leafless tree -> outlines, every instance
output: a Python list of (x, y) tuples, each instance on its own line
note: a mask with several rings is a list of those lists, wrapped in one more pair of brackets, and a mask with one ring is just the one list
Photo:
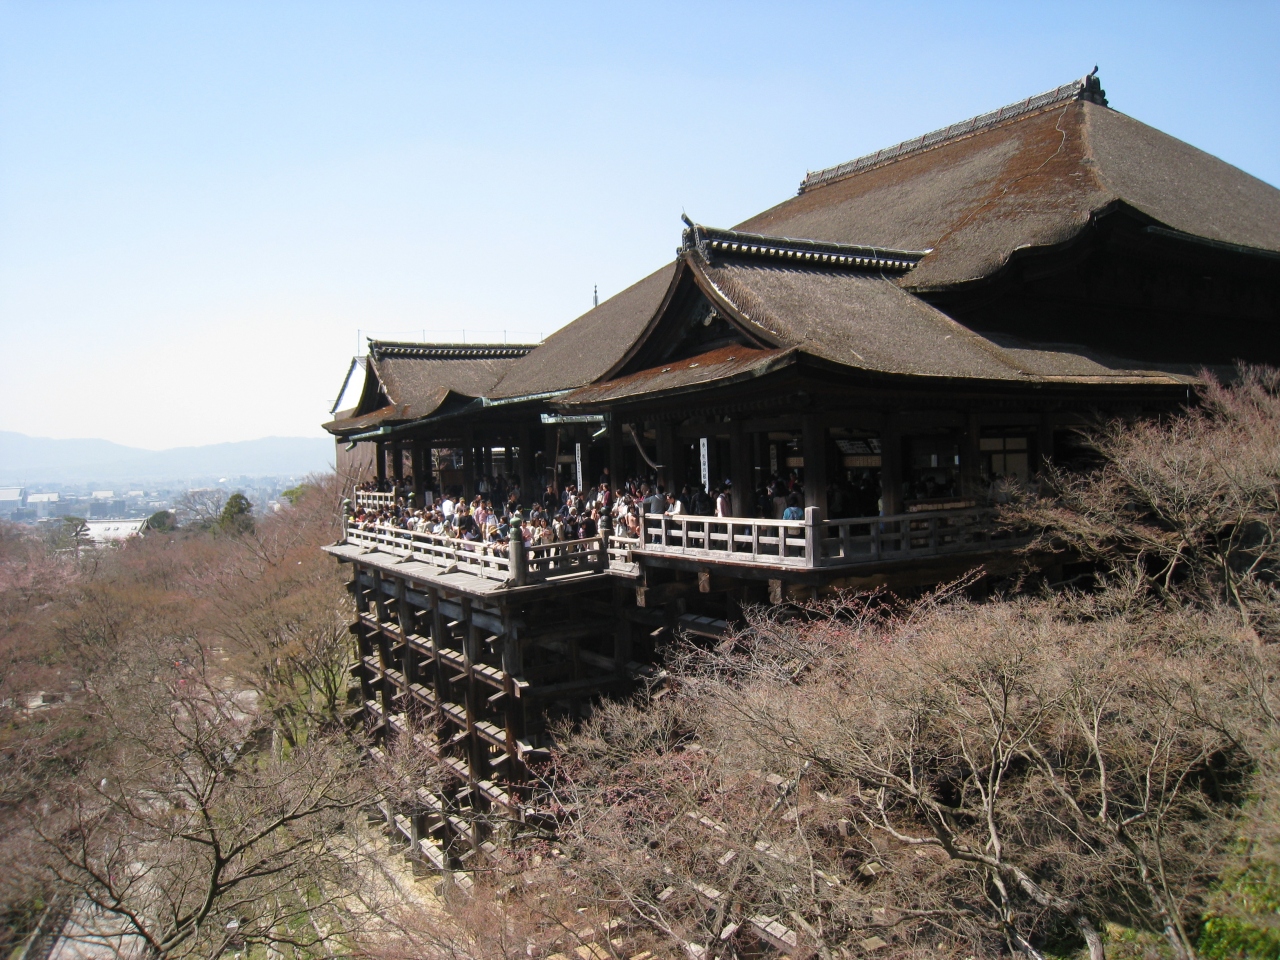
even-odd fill
[(1113, 597), (975, 604), (953, 599), (895, 608), (875, 597), (821, 604), (799, 622), (757, 611), (748, 630), (712, 649), (687, 643), (674, 662), (679, 690), (651, 706), (608, 705), (568, 743), (561, 781), (565, 801), (580, 813), (573, 826), (574, 863), (607, 901), (658, 931), (691, 958), (731, 950), (742, 935), (778, 939), (780, 947), (832, 956), (850, 945), (888, 946), (899, 956), (927, 950), (1011, 950), (1038, 958), (1054, 943), (1081, 941), (1096, 960), (1106, 952), (1101, 930), (1107, 921), (1159, 932), (1177, 957), (1194, 957), (1194, 925), (1236, 831), (1239, 806), (1271, 721), (1264, 704), (1274, 696), (1276, 657), (1226, 613), (1115, 612)]
[(199, 589), (212, 600), (215, 632), (229, 653), (229, 669), (259, 694), (261, 707), (273, 716), (277, 732), (292, 744), (312, 729), (333, 730), (341, 724), (351, 653), (350, 623), (351, 607), (340, 568), (318, 548), (336, 538), (338, 485), (331, 477), (313, 479), (291, 505), (264, 519), (230, 545), (224, 561), (205, 570)]
[(144, 942), (157, 957), (216, 956), (233, 942), (321, 947), (343, 936), (341, 901), (352, 875), (351, 845), (340, 838), (369, 798), (367, 781), (356, 773), (354, 757), (341, 743), (316, 737), (283, 754), (262, 748), (261, 723), (249, 697), (221, 685), (206, 668), (196, 644), (169, 642), (147, 652), (136, 646), (127, 668), (99, 678), (86, 698), (86, 718), (108, 732), (115, 749), (91, 764), (59, 792), (29, 806), (30, 822), (40, 855), (31, 866), (49, 873), (56, 888), (87, 907), (78, 935), (99, 942), (122, 936)]
[(1258, 623), (1258, 617), (1276, 607), (1276, 579), (1280, 564), (1280, 371), (1246, 367), (1233, 385), (1226, 386), (1206, 375), (1199, 389), (1201, 404), (1197, 408), (1163, 420), (1115, 421), (1085, 434), (1102, 461), (1098, 469), (1082, 473), (1049, 467), (1044, 474), (1045, 498), (1026, 500), (1009, 511), (1012, 522), (1038, 527), (1044, 533), (1033, 549), (1058, 546), (1104, 563), (1113, 574), (1137, 579), (1171, 602), (1230, 603), (1249, 621), (1270, 631), (1277, 625)]
[(226, 492), (217, 488), (207, 488), (186, 491), (175, 501), (174, 510), (179, 523), (194, 523), (208, 528), (218, 521), (226, 504), (227, 496)]

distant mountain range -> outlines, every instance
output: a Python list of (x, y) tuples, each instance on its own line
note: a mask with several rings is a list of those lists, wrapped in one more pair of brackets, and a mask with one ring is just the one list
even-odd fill
[(274, 437), (245, 441), (151, 451), (95, 439), (53, 439), (27, 436), (19, 433), (0, 431), (0, 484), (160, 481), (183, 482), (207, 478), (236, 477), (299, 476), (332, 469), (335, 457), (334, 441), (322, 438)]

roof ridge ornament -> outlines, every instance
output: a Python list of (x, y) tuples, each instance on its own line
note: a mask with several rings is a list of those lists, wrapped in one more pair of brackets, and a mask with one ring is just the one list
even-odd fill
[(816, 171), (808, 171), (797, 192), (802, 194), (810, 190), (898, 159), (940, 146), (1003, 123), (1072, 101), (1086, 101), (1105, 107), (1108, 103), (1095, 66), (1091, 72), (1079, 79), (1026, 99), (899, 143), (841, 164)]
[(684, 218), (688, 226), (682, 234), (682, 251), (696, 251), (707, 263), (727, 259), (763, 259), (807, 267), (870, 272), (904, 273), (912, 269), (930, 250), (911, 251), (746, 233), (702, 226)]
[(383, 341), (368, 338), (369, 355), (375, 362), (386, 358), (432, 360), (484, 360), (517, 359), (526, 355), (535, 348), (538, 344), (482, 344), (430, 343)]

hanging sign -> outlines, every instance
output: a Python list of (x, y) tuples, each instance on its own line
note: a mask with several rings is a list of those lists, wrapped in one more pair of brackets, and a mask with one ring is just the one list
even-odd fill
[(700, 455), (701, 481), (705, 490), (710, 491), (709, 452), (709, 439), (704, 437), (699, 440)]
[(579, 491), (583, 490), (582, 448), (581, 441), (575, 444), (575, 457), (577, 485)]
[(539, 418), (544, 425), (569, 424), (599, 424), (605, 422), (605, 417), (601, 415), (557, 415), (542, 413)]

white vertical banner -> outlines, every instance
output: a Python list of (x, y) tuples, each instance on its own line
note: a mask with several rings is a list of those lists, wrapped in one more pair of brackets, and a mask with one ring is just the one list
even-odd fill
[(580, 441), (575, 444), (575, 458), (577, 483), (578, 491), (584, 490), (583, 481), (582, 452), (582, 445)]
[(699, 440), (700, 455), (701, 481), (704, 489), (710, 492), (711, 488), (710, 482), (709, 461), (709, 439), (704, 437)]

